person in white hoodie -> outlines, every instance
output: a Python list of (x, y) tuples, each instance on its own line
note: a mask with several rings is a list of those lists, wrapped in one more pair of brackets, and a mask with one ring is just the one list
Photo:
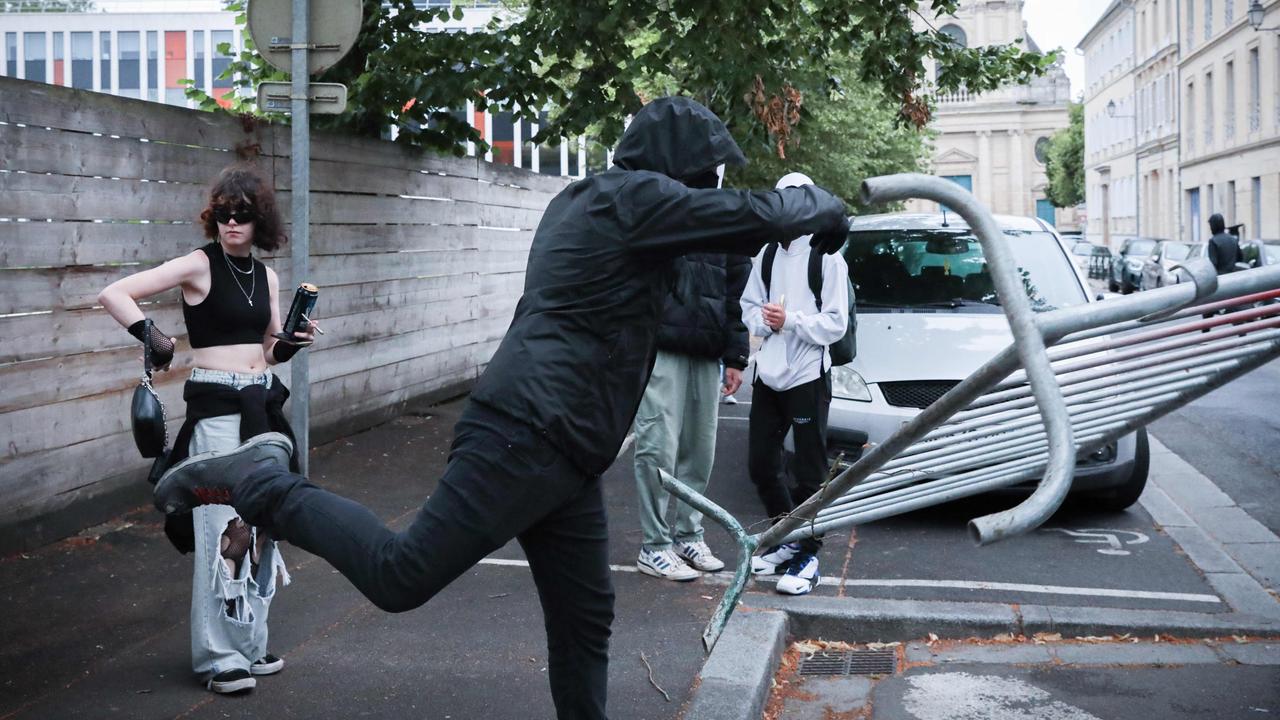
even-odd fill
[[(844, 336), (848, 323), (848, 265), (839, 253), (815, 256), (822, 269), (821, 298), (816, 297), (809, 280), (810, 236), (802, 236), (772, 248), (769, 244), (753, 260), (753, 268), (741, 300), (743, 319), (751, 333), (764, 339), (755, 357), (755, 377), (749, 421), (748, 471), (769, 516), (775, 520), (793, 511), (797, 504), (817, 491), (827, 475), (826, 431), (831, 392), (829, 345)], [(781, 574), (776, 586), (779, 593), (798, 595), (810, 592), (820, 581), (817, 553), (821, 547), (821, 538), (810, 538), (773, 547), (753, 559), (752, 570), (757, 575)], [(783, 441), (789, 429), (793, 432), (795, 456), (792, 468), (802, 496), (793, 498), (783, 478), (782, 455)], [(799, 173), (791, 173), (778, 180), (777, 188), (813, 185), (811, 178)], [(768, 255), (773, 255), (768, 286), (761, 274)]]

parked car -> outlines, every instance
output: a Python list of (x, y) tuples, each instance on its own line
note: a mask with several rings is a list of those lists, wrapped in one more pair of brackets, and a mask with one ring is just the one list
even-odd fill
[(1203, 257), (1206, 251), (1205, 243), (1194, 243), (1175, 241), (1160, 241), (1153, 253), (1145, 258), (1138, 288), (1143, 291), (1181, 282), (1189, 278), (1185, 272), (1175, 271), (1174, 267), (1198, 257)]
[[(1110, 250), (1106, 247), (1085, 241), (1077, 241), (1072, 246), (1071, 252), (1073, 262), (1088, 279), (1106, 279), (1110, 271), (1112, 254)], [(1071, 242), (1067, 237), (1063, 236), (1064, 241)]]
[(1241, 247), (1245, 262), (1253, 268), (1276, 264), (1280, 264), (1280, 240), (1269, 239), (1253, 240), (1241, 242)]
[(1108, 285), (1111, 292), (1130, 293), (1140, 288), (1143, 265), (1154, 251), (1160, 240), (1152, 238), (1128, 238), (1122, 245), (1119, 252), (1113, 257)]
[[(932, 403), (1008, 345), (1012, 338), (979, 243), (964, 222), (952, 214), (865, 215), (854, 219), (844, 253), (857, 296), (858, 355), (850, 364), (832, 369), (833, 398), (830, 410), (828, 438), (831, 448), (855, 459), (866, 442), (882, 443), (905, 422)], [(1083, 274), (1071, 263), (1069, 249), (1050, 226), (1035, 218), (997, 216), (1035, 311), (1094, 302)], [(1144, 429), (1079, 458), (1072, 493), (1086, 495), (1101, 508), (1120, 510), (1136, 501), (1146, 483), (1150, 456)]]

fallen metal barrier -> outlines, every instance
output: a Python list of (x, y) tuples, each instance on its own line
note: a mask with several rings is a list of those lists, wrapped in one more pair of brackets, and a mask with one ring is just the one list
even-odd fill
[(1218, 278), (1201, 267), (1189, 267), (1193, 281), (1115, 299), (1034, 313), (995, 219), (966, 190), (938, 177), (909, 174), (868, 179), (862, 186), (862, 200), (869, 204), (920, 198), (943, 203), (963, 216), (980, 242), (1014, 339), (1009, 346), (830, 481), (789, 515), (761, 533), (751, 536), (728, 512), (663, 472), (664, 487), (727, 528), (741, 548), (734, 578), (702, 635), (706, 649), (712, 649), (750, 578), (750, 559), (757, 549), (884, 518), (1040, 478), (1034, 493), (1015, 508), (972, 520), (968, 527), (976, 543), (985, 544), (1034, 529), (1056, 512), (1070, 488), (1077, 456), (1083, 457), (1280, 355), (1280, 265), (1238, 272)]

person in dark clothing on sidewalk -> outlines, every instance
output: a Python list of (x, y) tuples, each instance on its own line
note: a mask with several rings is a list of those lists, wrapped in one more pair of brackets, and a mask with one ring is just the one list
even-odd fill
[(1226, 232), (1225, 227), (1225, 220), (1221, 214), (1216, 213), (1211, 215), (1208, 221), (1212, 236), (1207, 244), (1206, 250), (1208, 259), (1212, 262), (1219, 275), (1226, 274), (1237, 271), (1236, 263), (1244, 262), (1243, 254), (1237, 236)]
[[(507, 333), (476, 386), (458, 424), (445, 473), (413, 522), (404, 531), (392, 532), (366, 507), (316, 487), (282, 466), (289, 444), (283, 436), (264, 435), (232, 452), (190, 458), (159, 480), (155, 503), (168, 513), (211, 500), (231, 503), (247, 521), (330, 562), (377, 606), (393, 613), (417, 608), (487, 555), (515, 537), (524, 549), (543, 607), (549, 654), (549, 680), (558, 718), (605, 718), (609, 633), (615, 605), (607, 554), (606, 518), (599, 478), (614, 460), (630, 428), (654, 362), (663, 305), (675, 279), (675, 259), (694, 252), (752, 254), (767, 242), (811, 234), (819, 252), (836, 252), (849, 228), (843, 201), (815, 186), (760, 192), (709, 188), (721, 164), (742, 165), (746, 160), (720, 119), (698, 103), (680, 97), (655, 100), (637, 113), (615, 151), (615, 167), (569, 185), (550, 202), (534, 236), (527, 265), (524, 292)], [(242, 482), (228, 481), (235, 471), (248, 474)]]
[(749, 352), (747, 328), (741, 321), (740, 297), (751, 269), (751, 260), (743, 255), (699, 253), (676, 260), (676, 285), (665, 301), (658, 335), (656, 360), (635, 419), (635, 471), (642, 539), (636, 567), (644, 574), (675, 581), (694, 580), (702, 572), (716, 572), (725, 567), (705, 542), (700, 511), (676, 500), (674, 529), (667, 520), (670, 496), (661, 486), (660, 471), (665, 471), (701, 494), (706, 492), (715, 454), (719, 396), (730, 397), (739, 388)]

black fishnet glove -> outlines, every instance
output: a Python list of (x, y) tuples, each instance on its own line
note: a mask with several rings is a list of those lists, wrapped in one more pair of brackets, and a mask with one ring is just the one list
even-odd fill
[(140, 320), (128, 327), (128, 332), (140, 341), (148, 345), (151, 352), (153, 366), (157, 368), (163, 368), (169, 365), (174, 357), (175, 347), (173, 341), (152, 323), (150, 327), (150, 337), (144, 337), (146, 320)]

